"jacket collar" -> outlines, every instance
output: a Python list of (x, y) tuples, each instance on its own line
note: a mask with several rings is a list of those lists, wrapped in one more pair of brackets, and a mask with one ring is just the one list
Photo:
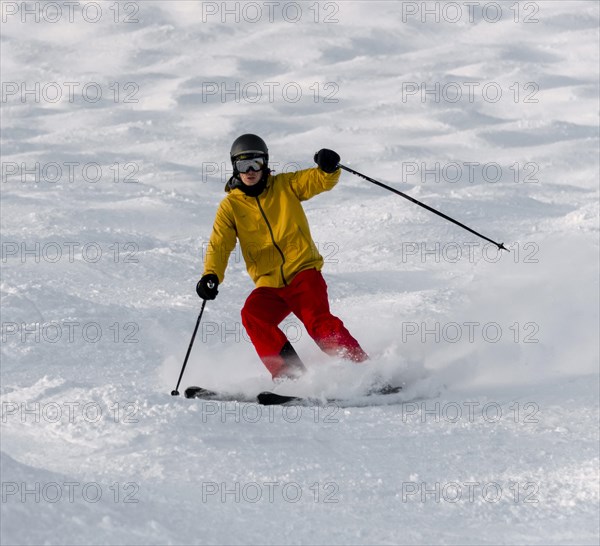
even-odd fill
[(267, 184), (270, 172), (269, 168), (265, 170), (259, 182), (253, 186), (247, 186), (234, 174), (227, 182), (224, 189), (228, 193), (235, 189), (238, 189), (248, 196), (255, 197), (261, 194), (264, 190)]

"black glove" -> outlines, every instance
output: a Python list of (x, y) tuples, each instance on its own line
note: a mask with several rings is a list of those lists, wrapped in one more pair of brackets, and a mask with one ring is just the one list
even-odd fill
[(208, 300), (213, 300), (217, 297), (218, 292), (217, 288), (219, 283), (217, 275), (213, 274), (208, 274), (203, 276), (198, 282), (196, 287), (196, 291), (198, 295), (201, 299)]
[(340, 156), (335, 152), (331, 150), (327, 149), (321, 149), (315, 154), (314, 159), (320, 169), (327, 173), (332, 173), (336, 171), (340, 160)]

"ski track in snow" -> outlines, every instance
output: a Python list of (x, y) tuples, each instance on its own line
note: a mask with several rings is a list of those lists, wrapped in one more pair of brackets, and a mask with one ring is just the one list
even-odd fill
[[(2, 331), (1, 544), (597, 544), (599, 539), (598, 284), (598, 127), (599, 5), (594, 2), (521, 2), (518, 23), (513, 2), (502, 2), (502, 20), (490, 24), (479, 7), (455, 23), (407, 14), (422, 3), (380, 2), (302, 3), (302, 20), (292, 24), (276, 13), (275, 18), (223, 23), (198, 2), (148, 2), (121, 4), (120, 19), (137, 18), (137, 23), (115, 23), (107, 2), (98, 23), (83, 21), (80, 6), (56, 23), (13, 15), (3, 2), (2, 43)], [(347, 165), (411, 195), (507, 245), (513, 252), (500, 255), (471, 235), (404, 200), (344, 172), (337, 188), (304, 204), (315, 239), (323, 256), (332, 307), (373, 357), (369, 366), (354, 366), (322, 355), (293, 316), (283, 325), (310, 371), (298, 384), (278, 386), (278, 392), (348, 400), (344, 403), (267, 408), (248, 403), (220, 403), (171, 397), (200, 307), (194, 290), (217, 204), (222, 197), (229, 143), (244, 131), (263, 135), (278, 170), (310, 167), (317, 148), (333, 147)], [(241, 330), (239, 309), (252, 287), (238, 249), (233, 253), (218, 299), (208, 305), (180, 390), (194, 384), (249, 396), (274, 387)], [(79, 82), (72, 101), (65, 85), (57, 102), (14, 94), (12, 84)], [(375, 377), (405, 383), (401, 394), (366, 399), (361, 394)], [(440, 101), (402, 92), (404, 83), (447, 88)], [(239, 100), (208, 92), (213, 84), (234, 88), (256, 82)], [(41, 164), (42, 180), (10, 173), (23, 163), (29, 170)], [(86, 83), (101, 87), (103, 97), (94, 103), (80, 93)], [(486, 100), (479, 90), (491, 82), (504, 93), (498, 101)], [(286, 83), (302, 90), (300, 101), (285, 100), (280, 91)], [(438, 182), (411, 169), (448, 167)], [(472, 102), (464, 84), (461, 99), (454, 101), (457, 82), (477, 82)], [(468, 163), (498, 164), (498, 170), (469, 169)], [(60, 180), (51, 183), (52, 163), (63, 167)], [(90, 183), (96, 172), (81, 166), (100, 164), (102, 179)], [(277, 82), (272, 101), (265, 82)]]

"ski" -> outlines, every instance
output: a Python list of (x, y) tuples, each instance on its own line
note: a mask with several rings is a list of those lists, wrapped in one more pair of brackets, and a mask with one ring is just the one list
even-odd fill
[[(328, 399), (324, 402), (321, 398), (279, 394), (269, 391), (264, 391), (258, 394), (254, 399), (243, 395), (226, 394), (197, 386), (191, 386), (185, 389), (184, 396), (188, 399), (198, 399), (210, 401), (217, 401), (226, 402), (230, 401), (243, 402), (257, 402), (258, 404), (267, 406), (292, 404), (301, 405), (316, 405), (341, 403), (346, 401), (342, 399)], [(402, 386), (397, 386), (385, 385), (385, 386), (368, 392), (365, 396), (384, 395), (396, 394), (402, 390)]]
[(259, 393), (257, 397), (251, 398), (223, 393), (197, 386), (191, 386), (185, 389), (184, 394), (185, 398), (190, 399), (198, 399), (210, 401), (218, 401), (225, 402), (229, 401), (248, 402), (256, 402), (262, 405), (280, 405), (295, 401), (299, 403), (305, 403), (310, 399), (302, 397), (281, 395), (267, 391)]
[[(258, 394), (257, 399), (258, 403), (265, 406), (272, 405), (284, 405), (288, 404), (307, 405), (318, 405), (323, 404), (321, 400), (316, 398), (288, 395), (282, 395), (269, 391), (264, 391)], [(397, 394), (402, 390), (402, 386), (398, 386), (385, 385), (385, 386), (368, 392), (365, 396), (384, 395)], [(341, 403), (346, 402), (342, 399), (326, 399), (327, 404)]]
[(250, 398), (240, 394), (237, 395), (228, 393), (219, 392), (197, 386), (190, 386), (185, 389), (184, 394), (185, 398), (190, 399), (198, 399), (210, 401), (233, 402), (257, 402), (254, 397)]
[(304, 397), (281, 395), (268, 391), (264, 391), (259, 393), (257, 397), (257, 401), (259, 404), (267, 406), (272, 405), (281, 405), (292, 402), (300, 403), (304, 403), (308, 400)]

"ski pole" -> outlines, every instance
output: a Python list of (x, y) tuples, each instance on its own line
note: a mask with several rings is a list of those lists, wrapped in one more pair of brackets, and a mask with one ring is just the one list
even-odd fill
[(361, 177), (370, 182), (386, 189), (414, 203), (439, 216), (453, 223), (491, 243), (497, 246), (499, 250), (511, 251), (504, 246), (504, 243), (498, 243), (474, 230), (462, 223), (442, 213), (404, 193), (354, 170), (344, 165), (340, 164), (337, 166), (346, 171)]
[(179, 377), (176, 388), (171, 393), (172, 396), (179, 396), (179, 392), (178, 389), (187, 364), (188, 359), (192, 348), (197, 331), (199, 326), (206, 303), (207, 300), (204, 299), (201, 308), (195, 327), (184, 361)]

